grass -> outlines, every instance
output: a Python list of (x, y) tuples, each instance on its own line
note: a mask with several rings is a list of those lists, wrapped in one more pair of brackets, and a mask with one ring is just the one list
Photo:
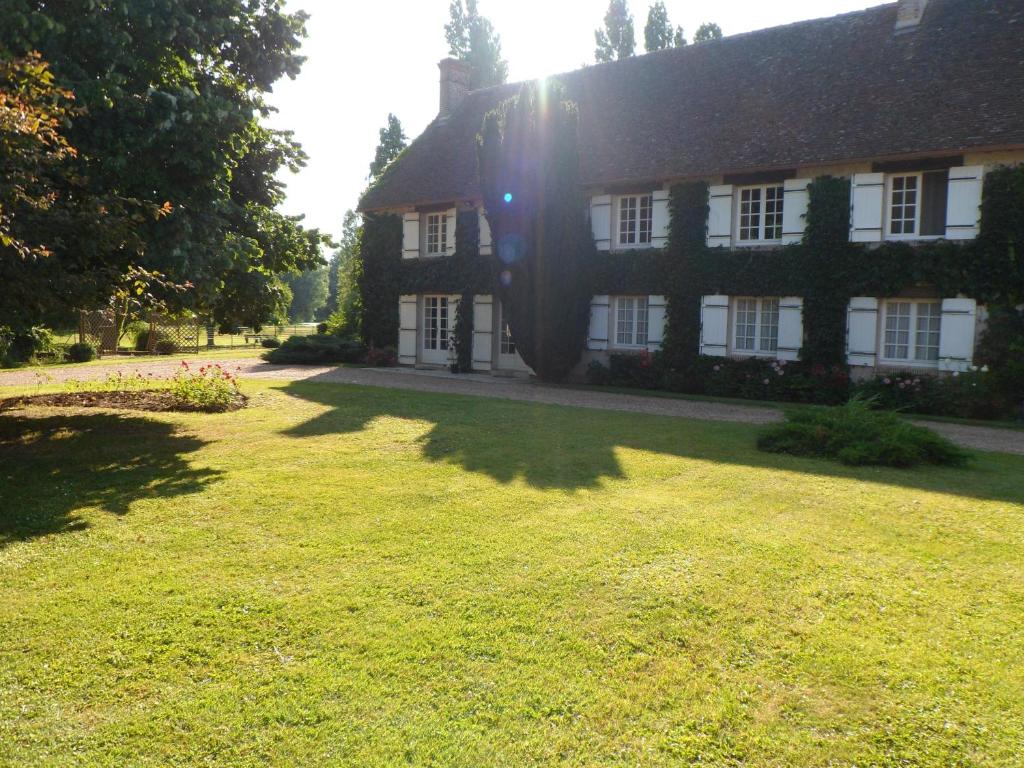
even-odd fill
[(879, 766), (1018, 765), (1024, 731), (1024, 458), (982, 453), (972, 469), (859, 469), (758, 452), (749, 426), (307, 382), (245, 385), (254, 407), (224, 415), (158, 415), (26, 410), (0, 416), (0, 765), (286, 765), (562, 765)]

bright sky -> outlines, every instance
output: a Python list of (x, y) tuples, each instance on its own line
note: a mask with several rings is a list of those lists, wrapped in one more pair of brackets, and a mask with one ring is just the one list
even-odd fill
[[(368, 167), (389, 111), (397, 114), (410, 140), (422, 132), (439, 110), (438, 61), (448, 54), (443, 28), (448, 19), (449, 0), (287, 0), (288, 10), (305, 10), (311, 17), (307, 25), (309, 35), (301, 51), (308, 58), (298, 79), (279, 83), (270, 101), (280, 110), (272, 125), (293, 130), (309, 157), (309, 165), (298, 175), (287, 174), (288, 198), (283, 208), (288, 214), (306, 214), (306, 223), (338, 236), (345, 209), (354, 208), (366, 182)], [(490, 19), (499, 33), (512, 82), (573, 70), (593, 60), (594, 30), (601, 25), (608, 0), (479, 0), (480, 13)], [(671, 23), (682, 24), (688, 40), (703, 21), (715, 21), (729, 35), (812, 18), (834, 15), (878, 4), (877, 0), (777, 0), (771, 4), (741, 0), (718, 0), (714, 3), (696, 3), (691, 0), (665, 0)], [(643, 51), (643, 30), (650, 0), (631, 0), (639, 53)]]

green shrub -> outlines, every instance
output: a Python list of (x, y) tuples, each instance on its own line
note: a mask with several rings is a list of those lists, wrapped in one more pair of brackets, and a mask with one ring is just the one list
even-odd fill
[(1014, 402), (999, 384), (999, 380), (986, 368), (974, 368), (970, 371), (945, 375), (908, 372), (897, 372), (878, 376), (854, 385), (853, 394), (865, 400), (869, 400), (878, 408), (928, 415), (952, 416), (963, 418), (988, 419), (1012, 416), (1014, 412)]
[(317, 324), (316, 330), (318, 335), (324, 335), (328, 333), (328, 325), (325, 321)]
[(264, 359), (274, 364), (325, 364), (362, 362), (367, 352), (361, 342), (329, 335), (317, 335), (315, 336), (291, 336), (278, 348), (264, 354)]
[(178, 353), (178, 346), (172, 339), (165, 337), (161, 337), (156, 342), (154, 346), (154, 352), (159, 355), (172, 355)]
[(269, 337), (261, 339), (261, 347), (268, 349), (275, 349), (281, 346), (281, 340), (275, 337)]
[(94, 359), (96, 355), (95, 347), (87, 343), (78, 342), (68, 347), (67, 352), (68, 359), (72, 362), (77, 363), (83, 363), (88, 362)]
[(787, 414), (787, 422), (765, 428), (758, 437), (757, 445), (761, 450), (798, 456), (834, 459), (849, 465), (876, 465), (904, 468), (922, 464), (961, 466), (969, 460), (970, 454), (930, 430), (910, 424), (894, 413), (873, 410), (871, 401), (855, 398), (843, 406), (795, 411)]
[(367, 365), (374, 367), (388, 367), (397, 365), (398, 361), (396, 348), (392, 346), (382, 347), (371, 346), (367, 351), (365, 361)]
[(125, 333), (132, 341), (133, 350), (140, 352), (144, 352), (148, 350), (150, 331), (150, 324), (144, 321), (137, 320), (129, 323)]

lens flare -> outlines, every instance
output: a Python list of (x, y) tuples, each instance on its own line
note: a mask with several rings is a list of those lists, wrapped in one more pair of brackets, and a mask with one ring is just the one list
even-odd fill
[(513, 199), (513, 197), (512, 193), (508, 192), (504, 194), (504, 199), (505, 203), (511, 203)]
[(511, 271), (505, 270), (500, 273), (499, 278), (500, 281), (503, 286), (506, 287), (510, 286), (512, 282), (512, 276)]

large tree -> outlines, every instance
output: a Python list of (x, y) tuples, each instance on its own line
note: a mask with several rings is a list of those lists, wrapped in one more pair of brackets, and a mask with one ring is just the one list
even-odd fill
[(296, 323), (307, 323), (316, 320), (320, 312), (326, 303), (328, 295), (328, 275), (329, 271), (327, 267), (321, 267), (286, 276), (283, 280), (291, 292), (292, 296), (287, 315), (290, 321)]
[(674, 30), (670, 22), (666, 6), (662, 0), (658, 0), (649, 7), (648, 18), (644, 29), (645, 49), (648, 53), (686, 45), (686, 41), (682, 28), (677, 26)]
[(359, 290), (359, 276), (361, 267), (359, 258), (362, 223), (360, 217), (353, 210), (347, 210), (344, 217), (343, 229), (339, 245), (332, 258), (332, 266), (334, 274), (331, 285), (333, 299), (329, 297), (328, 304), (331, 313), (330, 324), (334, 331), (342, 335), (358, 336), (361, 331), (361, 296)]
[(507, 81), (508, 68), (507, 62), (502, 57), (500, 36), (495, 31), (490, 21), (478, 13), (477, 0), (452, 0), (450, 4), (450, 22), (444, 26), (450, 54), (470, 65), (470, 89), (477, 89), (503, 84)]
[(635, 38), (633, 18), (628, 8), (627, 0), (610, 0), (608, 8), (604, 18), (604, 27), (595, 31), (595, 39), (596, 43), (595, 58), (598, 63), (608, 62), (633, 56), (635, 52)]
[[(11, 59), (36, 50), (50, 66), (56, 86), (73, 94), (76, 111), (64, 125), (67, 141), (78, 153), (67, 159), (69, 184), (57, 186), (52, 208), (24, 214), (25, 228), (49, 233), (46, 258), (24, 260), (10, 271), (34, 287), (34, 305), (22, 313), (24, 323), (42, 317), (46, 310), (96, 305), (134, 266), (162, 273), (173, 283), (194, 285), (195, 289), (171, 295), (174, 304), (215, 316), (222, 323), (258, 324), (270, 316), (285, 298), (279, 275), (316, 266), (325, 237), (275, 210), (285, 194), (277, 171), (301, 166), (306, 158), (289, 133), (268, 129), (263, 122), (271, 111), (264, 98), (278, 78), (296, 76), (303, 59), (297, 54), (307, 17), (284, 12), (282, 0), (65, 0), (22, 0), (6, 10), (0, 32), (0, 58)], [(4, 264), (11, 264), (11, 245), (0, 245)]]
[(508, 318), (512, 337), (524, 361), (544, 380), (560, 380), (566, 376), (579, 360), (585, 340), (591, 295), (589, 276), (594, 247), (579, 180), (577, 105), (567, 100), (562, 87), (553, 81), (525, 83), (518, 96), (506, 101), (486, 116), (479, 141), (479, 170), (486, 214), (496, 251), (496, 289)]
[(389, 165), (407, 147), (407, 137), (404, 133), (399, 119), (393, 114), (389, 113), (387, 120), (387, 125), (379, 130), (379, 142), (375, 152), (374, 158), (370, 165), (369, 179), (371, 184), (376, 181)]

